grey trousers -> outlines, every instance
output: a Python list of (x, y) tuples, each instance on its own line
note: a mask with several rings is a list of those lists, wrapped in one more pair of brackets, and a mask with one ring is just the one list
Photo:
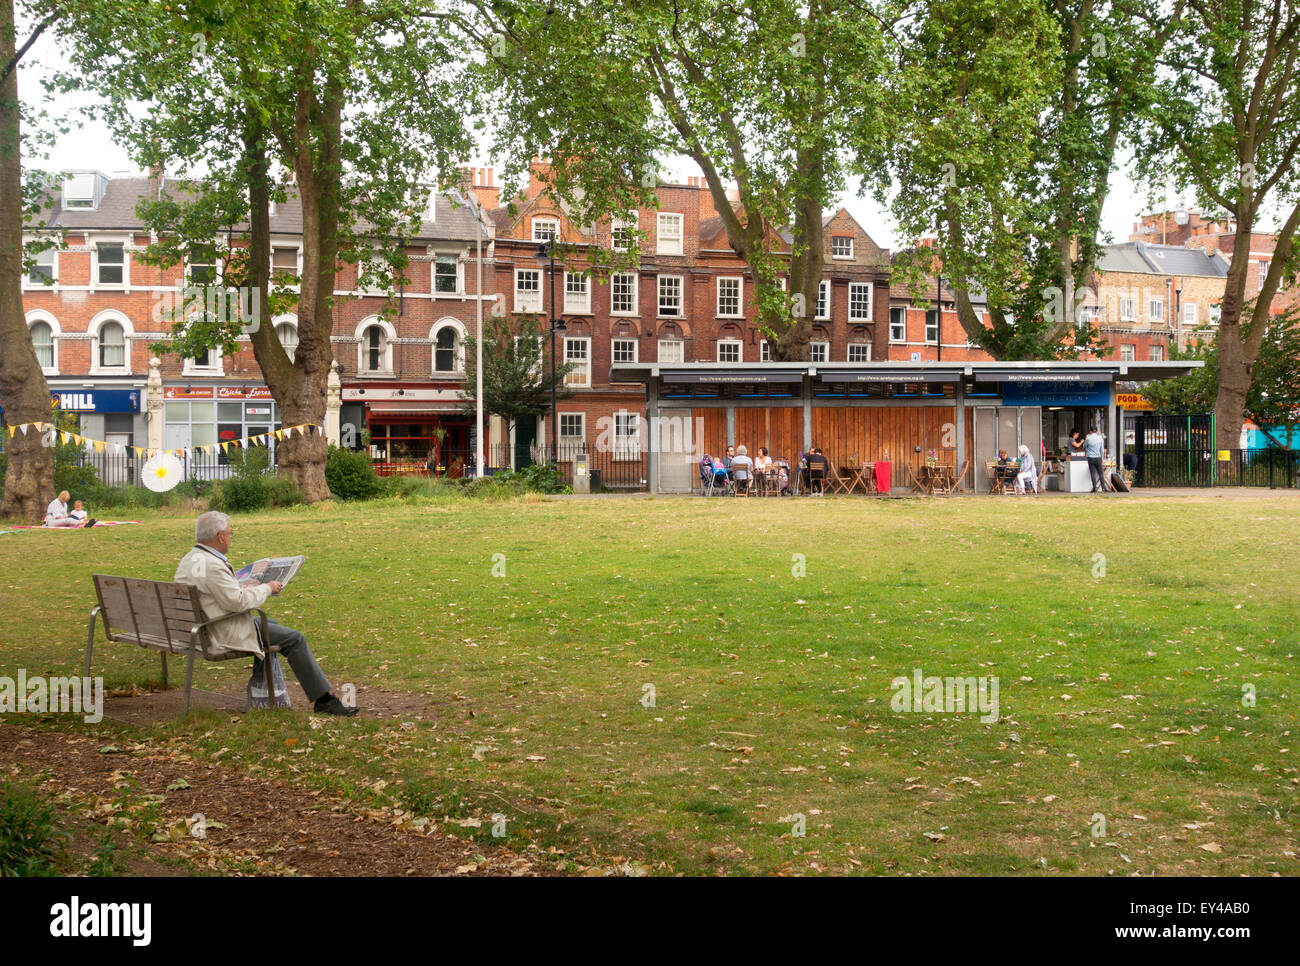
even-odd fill
[[(303, 634), (299, 631), (279, 624), (273, 620), (268, 619), (268, 629), (271, 646), (277, 646), (288, 662), (310, 701), (314, 702), (330, 691), (330, 685), (314, 656)], [(254, 672), (259, 672), (263, 663), (260, 659), (255, 658)], [(260, 640), (261, 632), (261, 621), (255, 621)]]
[(1087, 460), (1089, 467), (1093, 490), (1104, 489), (1104, 473), (1103, 458), (1090, 458)]

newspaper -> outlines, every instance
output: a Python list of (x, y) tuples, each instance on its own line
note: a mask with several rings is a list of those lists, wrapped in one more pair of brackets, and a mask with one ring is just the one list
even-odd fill
[(290, 557), (262, 558), (248, 565), (236, 572), (235, 577), (240, 584), (264, 584), (271, 581), (276, 581), (283, 585), (287, 585), (300, 569), (305, 559), (303, 555)]

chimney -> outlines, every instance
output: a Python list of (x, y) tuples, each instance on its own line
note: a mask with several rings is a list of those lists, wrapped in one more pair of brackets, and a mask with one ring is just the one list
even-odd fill
[(161, 192), (164, 179), (164, 173), (161, 165), (155, 163), (148, 168), (148, 196), (153, 200), (158, 200), (161, 196)]
[(500, 207), (499, 187), (494, 185), (494, 168), (471, 168), (469, 187), (473, 192), (478, 203), (487, 211), (495, 210)]

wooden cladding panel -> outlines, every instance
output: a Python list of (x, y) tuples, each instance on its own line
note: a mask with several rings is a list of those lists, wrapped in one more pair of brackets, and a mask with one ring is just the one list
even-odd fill
[(772, 458), (796, 461), (802, 448), (802, 429), (803, 411), (801, 407), (786, 406), (769, 408), (754, 408), (736, 407), (736, 443), (745, 445), (751, 458), (756, 457), (760, 447), (766, 446)]

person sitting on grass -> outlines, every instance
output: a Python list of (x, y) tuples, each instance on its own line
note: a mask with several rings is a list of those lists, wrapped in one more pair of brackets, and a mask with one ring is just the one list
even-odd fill
[(74, 502), (74, 507), (70, 514), (73, 518), (82, 521), (82, 527), (93, 527), (96, 523), (95, 518), (90, 517), (84, 507), (84, 502), (79, 500)]
[[(48, 506), (42, 525), (48, 528), (80, 528), (93, 525), (95, 520), (86, 518), (83, 509), (80, 516), (68, 510), (67, 502), (70, 497), (69, 492), (65, 490), (60, 492)], [(76, 505), (79, 509), (83, 506), (79, 500)]]
[[(207, 620), (225, 614), (236, 615), (209, 625), (208, 632), (214, 651), (219, 653), (246, 652), (255, 657), (254, 675), (261, 673), (263, 646), (260, 637), (260, 624), (247, 611), (264, 605), (270, 596), (278, 594), (283, 586), (278, 582), (242, 585), (236, 579), (234, 569), (227, 560), (232, 534), (229, 516), (210, 510), (197, 517), (195, 528), (195, 546), (180, 560), (173, 580), (198, 588), (200, 606)], [(269, 643), (284, 654), (317, 713), (344, 716), (356, 715), (358, 708), (345, 706), (331, 691), (330, 685), (301, 632), (267, 620)]]

